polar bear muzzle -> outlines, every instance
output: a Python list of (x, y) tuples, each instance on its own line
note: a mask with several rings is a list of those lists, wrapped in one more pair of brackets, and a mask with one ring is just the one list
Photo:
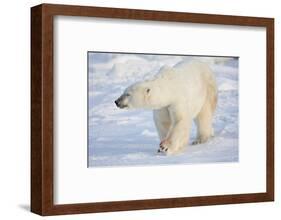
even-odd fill
[(123, 95), (121, 96), (116, 100), (114, 101), (117, 107), (122, 108), (120, 109), (125, 108), (129, 106), (125, 104), (125, 99), (127, 98)]

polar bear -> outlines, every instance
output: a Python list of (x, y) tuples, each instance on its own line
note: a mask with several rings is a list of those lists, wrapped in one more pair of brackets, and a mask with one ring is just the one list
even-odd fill
[(198, 60), (193, 60), (188, 62), (182, 62), (172, 67), (165, 67), (159, 70), (159, 72), (154, 78), (136, 83), (126, 88), (122, 95), (115, 101), (116, 107), (127, 109), (148, 109), (153, 110), (153, 117), (160, 141), (158, 152), (161, 152), (167, 155), (177, 154), (183, 151), (189, 140), (189, 135), (193, 119), (197, 126), (197, 137), (193, 144), (203, 143), (207, 141), (214, 133), (212, 125), (212, 121), (216, 107), (217, 101), (217, 87), (215, 78), (209, 66), (205, 63)]

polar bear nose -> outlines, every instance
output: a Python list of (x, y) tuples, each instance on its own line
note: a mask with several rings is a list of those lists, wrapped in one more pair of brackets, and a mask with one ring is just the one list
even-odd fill
[(121, 107), (121, 98), (117, 98), (119, 99), (115, 100), (115, 103), (117, 107)]
[(122, 96), (120, 97), (116, 100), (114, 101), (117, 107), (122, 108), (124, 108), (128, 106), (124, 104), (124, 98)]

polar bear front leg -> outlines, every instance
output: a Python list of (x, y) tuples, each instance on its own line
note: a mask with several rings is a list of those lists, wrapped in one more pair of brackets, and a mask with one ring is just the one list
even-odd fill
[(169, 115), (168, 109), (165, 107), (166, 108), (158, 109), (153, 111), (153, 117), (154, 121), (158, 134), (160, 141), (163, 141), (166, 137), (170, 129), (171, 125), (171, 119)]
[(160, 145), (159, 152), (163, 152), (169, 155), (180, 153), (188, 142), (189, 138), (189, 134), (191, 126), (192, 121), (187, 111), (186, 106), (180, 105), (175, 105), (177, 106), (172, 106), (168, 108), (170, 116), (172, 121), (172, 125), (165, 139), (161, 141)]

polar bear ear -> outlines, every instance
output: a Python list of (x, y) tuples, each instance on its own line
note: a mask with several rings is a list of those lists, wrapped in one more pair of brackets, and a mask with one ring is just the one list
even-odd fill
[(149, 103), (150, 95), (150, 88), (145, 88), (144, 97), (145, 102), (148, 103)]

